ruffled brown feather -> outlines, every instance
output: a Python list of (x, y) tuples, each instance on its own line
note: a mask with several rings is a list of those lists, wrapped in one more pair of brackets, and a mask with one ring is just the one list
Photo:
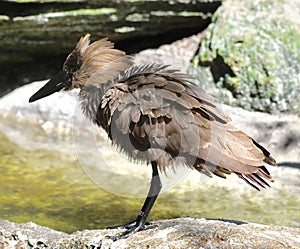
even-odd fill
[(156, 162), (162, 171), (178, 162), (182, 163), (208, 176), (216, 175), (223, 178), (228, 174), (234, 173), (256, 189), (269, 186), (268, 182), (273, 180), (269, 173), (263, 164), (276, 165), (275, 161), (268, 151), (247, 135), (232, 125), (230, 117), (217, 106), (213, 97), (191, 83), (191, 76), (169, 69), (168, 66), (155, 64), (142, 66), (133, 66), (133, 62), (131, 57), (126, 56), (124, 52), (114, 49), (112, 43), (105, 38), (89, 45), (89, 34), (79, 41), (75, 49), (64, 64), (66, 68), (72, 64), (80, 67), (73, 75), (74, 85), (81, 88), (80, 97), (84, 113), (94, 122), (105, 129), (113, 143), (130, 158), (136, 161)]

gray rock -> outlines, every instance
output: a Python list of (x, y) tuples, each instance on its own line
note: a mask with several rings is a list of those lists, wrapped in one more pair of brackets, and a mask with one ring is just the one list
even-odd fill
[(6, 249), (11, 248), (28, 248), (37, 249), (44, 248), (67, 249), (80, 249), (85, 248), (92, 249), (97, 248), (101, 249), (116, 248), (120, 249), (131, 248), (161, 248), (165, 249), (188, 248), (192, 249), (207, 248), (215, 249), (216, 248), (270, 248), (275, 249), (300, 248), (300, 229), (275, 226), (269, 226), (250, 223), (249, 224), (237, 221), (197, 219), (187, 218), (182, 218), (178, 219), (164, 220), (154, 222), (157, 227), (153, 229), (142, 231), (126, 239), (119, 240), (115, 242), (104, 237), (108, 235), (120, 234), (121, 230), (89, 230), (79, 231), (69, 235), (30, 223), (20, 225), (4, 221), (0, 221), (0, 248)]
[(23, 224), (18, 224), (11, 222), (0, 220), (0, 248), (6, 249), (17, 248), (44, 248), (48, 246), (53, 243), (53, 241), (57, 240), (64, 237), (69, 236), (62, 232), (56, 231), (46, 227), (40, 226), (32, 222)]

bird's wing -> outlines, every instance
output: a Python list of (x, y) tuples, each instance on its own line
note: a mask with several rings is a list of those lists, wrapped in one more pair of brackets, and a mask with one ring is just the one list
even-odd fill
[(161, 70), (157, 72), (136, 74), (121, 80), (108, 90), (104, 96), (97, 114), (102, 126), (106, 129), (113, 143), (135, 160), (156, 161), (162, 170), (169, 166), (175, 161), (180, 161), (206, 174), (214, 173), (220, 176), (232, 172), (244, 175), (255, 173), (263, 163), (275, 164), (274, 160), (267, 151), (246, 134), (232, 126), (229, 116), (214, 104), (214, 99), (199, 88), (188, 82), (183, 75)]

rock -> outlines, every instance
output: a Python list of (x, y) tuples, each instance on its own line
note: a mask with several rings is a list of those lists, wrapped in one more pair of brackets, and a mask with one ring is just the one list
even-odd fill
[(202, 41), (198, 56), (194, 60), (195, 65), (201, 65), (209, 68), (209, 72), (202, 68), (193, 69), (195, 75), (205, 75), (210, 74), (209, 81), (202, 86), (211, 92), (225, 103), (240, 106), (245, 109), (271, 112), (278, 111), (300, 111), (300, 46), (299, 42), (300, 36), (299, 12), (300, 4), (299, 0), (285, 1), (274, 1), (270, 0), (254, 1), (226, 0), (213, 16), (213, 22), (209, 27), (206, 38)]
[(5, 221), (0, 221), (0, 247), (4, 249), (18, 246), (18, 248), (31, 248), (35, 249), (44, 248), (66, 249), (97, 248), (101, 249), (110, 248), (116, 248), (120, 249), (124, 248), (162, 248), (166, 249), (185, 248), (195, 249), (202, 248), (266, 248), (271, 245), (272, 249), (289, 248), (300, 248), (300, 229), (275, 226), (270, 226), (227, 220), (215, 220), (184, 218), (179, 219), (163, 220), (154, 222), (156, 228), (139, 232), (126, 239), (119, 240), (115, 242), (104, 237), (107, 235), (117, 234), (122, 231), (116, 230), (89, 230), (79, 231), (69, 235), (30, 223), (20, 225)]
[(141, 0), (137, 1), (125, 0), (121, 1), (117, 0), (93, 1), (82, 0), (60, 1), (45, 1), (41, 0), (25, 1), (0, 1), (0, 7), (1, 11), (0, 20), (1, 37), (0, 42), (0, 66), (1, 70), (0, 79), (1, 94), (16, 87), (16, 85), (47, 77), (61, 66), (61, 62), (66, 54), (70, 52), (80, 37), (88, 32), (92, 34), (92, 40), (108, 36), (111, 40), (116, 42), (118, 47), (129, 53), (134, 53), (149, 47), (155, 47), (201, 31), (210, 23), (212, 14), (221, 5), (221, 0), (203, 0), (199, 1), (185, 0), (166, 0), (158, 2)]
[[(25, 3), (20, 1), (4, 1), (0, 3), (0, 7), (2, 11), (0, 22), (0, 26), (4, 27), (2, 37), (3, 38), (0, 42), (0, 50), (3, 55), (0, 59), (0, 64), (4, 61), (13, 61), (22, 60), (33, 54), (50, 54), (59, 52), (64, 53), (69, 49), (73, 48), (74, 44), (82, 34), (89, 32), (95, 35), (94, 39), (101, 37), (106, 36), (115, 41), (125, 40), (129, 38), (147, 37), (168, 34), (168, 32), (170, 37), (176, 33), (194, 30), (195, 31), (203, 30), (210, 22), (210, 18), (215, 11), (221, 4), (221, 0), (209, 0), (193, 1), (189, 0), (181, 1), (176, 0), (170, 1), (152, 2), (140, 0), (136, 1), (124, 0), (121, 5), (117, 0), (110, 1), (106, 0), (100, 3), (97, 1), (66, 1), (54, 2), (36, 0), (29, 3)], [(6, 52), (8, 48), (15, 53), (20, 53), (16, 59)], [(147, 48), (146, 44), (133, 44), (134, 47)]]
[(68, 235), (62, 232), (56, 231), (46, 227), (40, 226), (32, 222), (24, 224), (18, 224), (11, 222), (0, 220), (0, 249), (23, 248), (44, 248), (51, 244), (54, 241), (60, 238), (68, 236)]
[(293, 114), (270, 114), (266, 113), (249, 111), (236, 107), (231, 107), (227, 105), (222, 105), (223, 110), (228, 113), (236, 127), (251, 135), (257, 142), (265, 146), (274, 156), (277, 160), (277, 162), (300, 162), (300, 153), (298, 149), (300, 146), (300, 116)]
[(171, 67), (186, 73), (187, 69), (191, 66), (191, 62), (195, 55), (199, 47), (200, 42), (202, 41), (206, 34), (206, 29), (204, 31), (196, 35), (190, 36), (174, 42), (170, 44), (163, 45), (156, 49), (147, 49), (135, 54), (135, 58), (136, 64), (140, 64), (142, 65), (152, 63), (160, 63), (173, 66)]

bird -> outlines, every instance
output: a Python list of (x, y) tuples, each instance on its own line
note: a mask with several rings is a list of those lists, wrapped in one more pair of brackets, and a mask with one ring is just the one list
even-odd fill
[(55, 75), (40, 89), (30, 97), (29, 102), (33, 102), (59, 91), (67, 91), (79, 88), (78, 98), (82, 111), (89, 120), (105, 130), (113, 145), (128, 156), (128, 158), (137, 162), (145, 162), (152, 167), (152, 175), (148, 194), (139, 213), (134, 221), (109, 228), (121, 228), (126, 230), (116, 235), (106, 236), (113, 240), (124, 239), (140, 231), (151, 228), (152, 224), (147, 222), (147, 218), (159, 194), (162, 187), (160, 176), (170, 167), (176, 167), (180, 163), (181, 167), (187, 167), (210, 177), (214, 175), (224, 178), (230, 174), (235, 174), (256, 190), (270, 186), (269, 182), (274, 181), (265, 165), (276, 166), (276, 161), (265, 148), (248, 135), (234, 126), (230, 118), (216, 103), (215, 98), (208, 94), (194, 83), (193, 77), (172, 68), (168, 65), (155, 63), (142, 65), (138, 65), (134, 63), (133, 57), (118, 49), (114, 48), (114, 43), (105, 38), (91, 42), (89, 33), (80, 38), (75, 47), (66, 59), (61, 70)]

